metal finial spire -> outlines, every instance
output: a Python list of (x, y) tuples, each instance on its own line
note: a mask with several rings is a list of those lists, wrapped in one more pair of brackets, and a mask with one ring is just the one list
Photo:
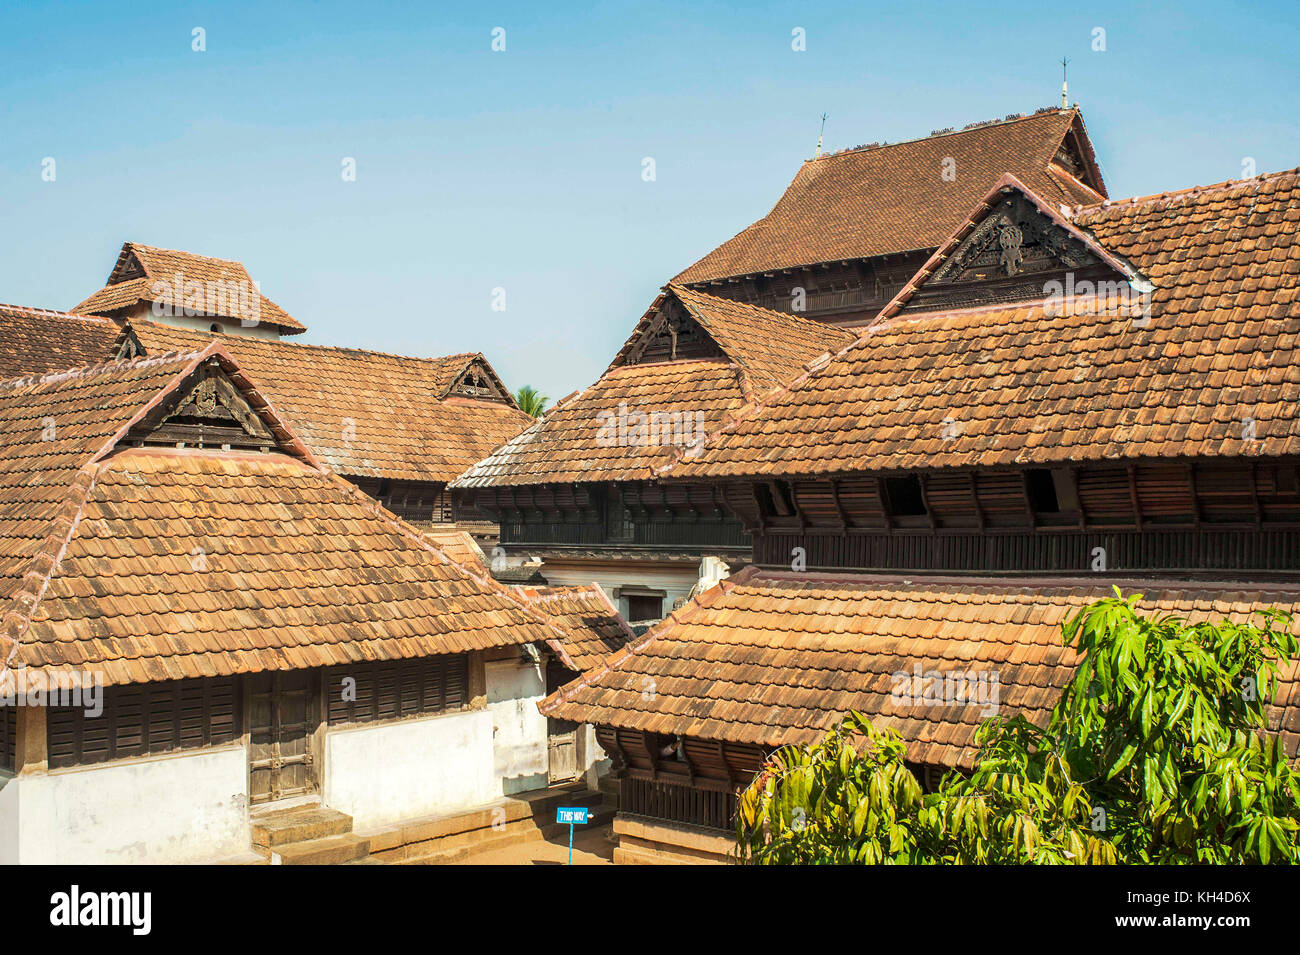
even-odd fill
[(1067, 76), (1068, 58), (1063, 57), (1062, 61), (1063, 77), (1061, 100), (1061, 109), (1067, 108), (1068, 104), (1068, 89)]
[(821, 155), (824, 132), (825, 122), (827, 118), (827, 114), (823, 113), (821, 120), (821, 127), (815, 153), (815, 158)]

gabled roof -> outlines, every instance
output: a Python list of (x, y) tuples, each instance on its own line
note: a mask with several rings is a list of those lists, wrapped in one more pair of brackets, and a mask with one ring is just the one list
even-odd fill
[[(426, 538), (341, 478), (324, 471), (219, 344), (196, 353), (167, 355), (0, 383), (0, 663), (36, 672), (99, 671), (108, 685), (412, 657), (574, 637), (501, 584), (453, 561)], [(200, 373), (208, 374), (213, 362), (276, 440), (274, 452), (254, 453), (130, 446), (135, 426), (180, 401)]]
[(634, 634), (597, 582), (584, 587), (538, 587), (516, 586), (516, 590), (528, 599), (534, 609), (554, 619), (574, 636), (570, 639), (557, 641), (553, 646), (567, 667), (576, 672), (584, 672), (604, 663), (607, 658), (634, 638)]
[[(413, 358), (351, 348), (338, 348), (232, 335), (215, 336), (256, 381), (324, 462), (343, 475), (446, 483), (527, 427), (533, 420), (520, 411), (482, 354), (469, 353), (429, 359)], [(201, 348), (215, 339), (213, 335), (152, 322), (133, 322), (129, 327), (148, 353)], [(500, 396), (492, 399), (464, 398), (455, 388), (470, 369), (478, 369), (500, 388)]]
[[(853, 340), (853, 333), (792, 315), (742, 303), (671, 285), (658, 296), (608, 370), (595, 384), (558, 403), (533, 425), (469, 469), (454, 484), (461, 488), (565, 482), (640, 481), (652, 478), (656, 468), (687, 447), (695, 434), (718, 427), (728, 413), (741, 407), (747, 399), (762, 397), (817, 359)], [(707, 341), (705, 356), (640, 362), (636, 347), (661, 331), (668, 310), (680, 307)], [(644, 429), (638, 433), (636, 415), (645, 415)]]
[(807, 161), (770, 213), (678, 275), (673, 281), (687, 284), (828, 262), (936, 248), (1003, 173), (1011, 173), (1049, 201), (1072, 206), (1105, 198), (1105, 187), (1078, 109), (1051, 109), (1002, 121), (972, 125), (960, 131), (947, 131), (907, 142), (859, 147)]
[[(919, 290), (944, 279), (945, 273), (954, 272), (964, 263), (963, 253), (975, 252), (977, 244), (993, 245), (998, 236), (989, 228), (1000, 224), (1015, 227), (1015, 223), (1004, 218), (997, 222), (989, 220), (1001, 210), (1009, 210), (1017, 197), (1041, 219), (1056, 253), (1051, 264), (1057, 268), (1070, 268), (1092, 259), (1110, 268), (1115, 277), (1131, 283), (1143, 284), (1147, 281), (1134, 266), (1103, 246), (1090, 234), (1065, 217), (1072, 210), (1053, 207), (1008, 172), (1003, 175), (965, 220), (958, 225), (918, 271), (876, 317), (876, 322), (891, 318), (906, 310), (916, 297)], [(1070, 261), (1071, 245), (1078, 262)], [(1034, 298), (1042, 298), (1042, 284)], [(1021, 238), (1022, 229), (1016, 228), (1017, 239)]]
[(1070, 222), (1120, 261), (1132, 264), (1153, 287), (1143, 315), (1083, 297), (1070, 303), (1043, 301), (911, 315), (875, 322), (832, 360), (788, 384), (763, 404), (753, 403), (707, 439), (702, 452), (671, 465), (672, 477), (823, 474), (939, 467), (982, 467), (1139, 458), (1263, 456), (1300, 454), (1300, 306), (1300, 169), (1185, 191), (1089, 206), (1072, 214)]
[[(974, 733), (994, 702), (998, 716), (1021, 714), (1042, 725), (1078, 662), (1063, 644), (1060, 625), (1090, 601), (1111, 595), (1110, 584), (1145, 593), (1144, 612), (1244, 621), (1256, 610), (1272, 605), (1294, 613), (1300, 609), (1300, 591), (1208, 583), (985, 580), (838, 575), (810, 576), (749, 568), (716, 586), (541, 703), (546, 716), (622, 728), (771, 747), (814, 741), (850, 710), (865, 712), (876, 726), (895, 729), (906, 741), (909, 759), (920, 764), (969, 767), (976, 748)], [(1300, 667), (1292, 663), (1286, 671), (1270, 717), (1292, 754), (1300, 745)], [(921, 686), (899, 680), (937, 672), (948, 678), (967, 673), (968, 703), (939, 702)], [(987, 692), (979, 698), (980, 673)]]
[(0, 379), (43, 374), (53, 371), (99, 363), (111, 357), (119, 331), (117, 324), (102, 317), (72, 314), (46, 309), (0, 304)]
[[(197, 298), (192, 300), (201, 314), (273, 326), (288, 336), (306, 331), (305, 327), (259, 291), (241, 262), (125, 242), (105, 287), (79, 304), (73, 311), (93, 314), (114, 315), (143, 303), (156, 303), (179, 309), (191, 303), (191, 292), (185, 286), (196, 282), (203, 301), (199, 308)], [(215, 292), (221, 288), (242, 290), (242, 294), (223, 294), (219, 299)]]

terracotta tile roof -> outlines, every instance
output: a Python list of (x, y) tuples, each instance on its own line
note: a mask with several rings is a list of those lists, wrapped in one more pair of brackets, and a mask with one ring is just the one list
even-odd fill
[[(986, 713), (984, 704), (909, 700), (893, 690), (906, 688), (895, 673), (984, 672), (988, 690), (996, 673), (999, 715), (1022, 714), (1042, 725), (1077, 661), (1063, 645), (1059, 627), (1080, 606), (1110, 594), (1109, 582), (923, 579), (834, 575), (819, 577), (748, 569), (712, 589), (540, 704), (545, 714), (575, 721), (767, 746), (813, 741), (851, 708), (867, 713), (877, 725), (894, 728), (906, 740), (910, 759), (921, 764), (968, 766), (974, 751), (974, 732)], [(1200, 619), (1210, 616), (1244, 620), (1254, 609), (1272, 605), (1300, 611), (1300, 593), (1259, 585), (1123, 583), (1124, 592), (1144, 592), (1143, 610)], [(1300, 743), (1300, 673), (1293, 663), (1277, 698), (1271, 721), (1294, 753)]]
[[(853, 149), (806, 161), (775, 207), (764, 217), (678, 275), (674, 282), (691, 283), (812, 264), (935, 248), (1003, 173), (1010, 172), (1052, 202), (1074, 206), (1104, 197), (1104, 189), (1079, 111), (1050, 109), (1026, 116), (906, 142)], [(1098, 193), (1052, 162), (1060, 146), (1072, 129), (1080, 143), (1084, 165), (1100, 189)], [(955, 161), (955, 178), (948, 180), (942, 176), (946, 158)]]
[(167, 384), (192, 365), (194, 356), (167, 355), (126, 363), (105, 363), (82, 370), (0, 381), (0, 601), (13, 595), (29, 562), (48, 541), (53, 523), (72, 519), (67, 503), (71, 487), (76, 485), (89, 461)]
[(488, 574), (489, 570), (482, 551), (469, 532), (446, 529), (425, 530), (425, 537), (451, 559), (457, 563), (469, 568), (482, 575)]
[(102, 317), (79, 315), (37, 308), (0, 304), (0, 379), (34, 375), (101, 362), (111, 357), (119, 329), (115, 323)]
[[(143, 302), (156, 302), (179, 308), (186, 303), (174, 301), (176, 277), (181, 275), (181, 283), (199, 283), (206, 287), (232, 283), (245, 290), (245, 297), (250, 300), (256, 286), (242, 263), (182, 251), (157, 248), (127, 241), (124, 245), (106, 286), (79, 304), (73, 311), (95, 314), (110, 314), (133, 307)], [(278, 328), (284, 334), (299, 334), (307, 329), (275, 303), (258, 292), (257, 306), (252, 306), (240, 301), (239, 296), (229, 296), (217, 310), (209, 310), (205, 293), (204, 314), (239, 320), (252, 320)]]
[[(449, 388), (473, 361), (490, 368), (481, 354), (470, 353), (430, 359), (412, 358), (364, 350), (311, 345), (232, 335), (216, 336), (326, 464), (348, 476), (448, 482), (531, 424), (534, 420), (512, 405), (447, 395)], [(134, 322), (130, 327), (147, 352), (203, 348), (215, 336), (152, 322)]]
[(603, 664), (607, 658), (635, 637), (598, 582), (585, 587), (515, 587), (529, 600), (532, 607), (552, 618), (572, 634), (572, 639), (556, 641), (563, 651), (562, 661), (573, 671), (583, 672)]
[[(152, 357), (0, 385), (0, 662), (46, 672), (68, 669), (98, 669), (109, 684), (320, 666), (351, 661), (401, 658), (539, 641), (580, 639), (501, 584), (451, 560), (428, 539), (342, 479), (320, 468), (219, 344), (196, 354)], [(114, 451), (132, 424), (176, 394), (200, 365), (214, 358), (276, 437), (281, 452), (264, 454), (145, 448)]]
[(621, 366), (635, 343), (650, 324), (666, 297), (675, 296), (721, 349), (746, 374), (742, 384), (751, 394), (761, 394), (797, 376), (807, 362), (830, 351), (838, 350), (854, 340), (854, 334), (844, 329), (791, 314), (708, 294), (679, 285), (669, 285), (642, 319), (609, 368)]
[[(602, 439), (611, 419), (625, 409), (628, 414), (660, 415), (660, 422), (687, 421), (691, 429), (715, 429), (729, 412), (741, 407), (746, 399), (770, 393), (780, 382), (801, 372), (805, 364), (854, 339), (850, 332), (797, 317), (671, 285), (658, 297), (605, 374), (594, 385), (555, 405), (542, 419), (464, 473), (455, 484), (463, 488), (557, 482), (632, 481), (649, 479), (655, 467), (669, 461), (675, 446), (662, 440), (649, 445)], [(630, 349), (669, 297), (677, 297), (725, 354), (725, 358), (623, 364)]]
[[(703, 452), (674, 464), (668, 473), (677, 477), (802, 474), (955, 466), (981, 466), (1147, 457), (1279, 455), (1300, 453), (1300, 362), (1296, 351), (1300, 335), (1300, 170), (1175, 193), (1102, 204), (1080, 210), (1071, 221), (1135, 267), (1154, 285), (1146, 327), (1124, 314), (1048, 315), (1043, 302), (911, 315), (875, 323), (825, 365), (795, 379), (765, 403), (753, 403), (705, 442)], [(1242, 423), (1248, 418), (1254, 421), (1254, 440)]]

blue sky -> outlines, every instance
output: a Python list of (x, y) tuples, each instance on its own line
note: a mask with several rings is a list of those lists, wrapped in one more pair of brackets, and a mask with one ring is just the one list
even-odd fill
[[(1194, 2), (1142, 6), (1037, 4), (789, 3), (400, 4), (386, 3), (6, 3), (0, 21), (0, 301), (67, 309), (102, 285), (125, 239), (242, 260), (269, 296), (310, 327), (303, 340), (426, 355), (481, 349), (512, 388), (530, 382), (555, 399), (595, 380), (664, 281), (769, 210), (815, 145), (820, 115), (827, 112), (826, 149), (907, 137), (1058, 103), (1061, 56), (1070, 56), (1071, 100), (1080, 102), (1112, 196), (1141, 194), (1240, 177), (1245, 156), (1262, 172), (1299, 166), (1300, 17), (1292, 5)], [(357, 160), (356, 182), (342, 181), (343, 157)], [(492, 29), (506, 29), (506, 51), (492, 52)], [(795, 26), (806, 30), (806, 52), (790, 49)], [(654, 157), (657, 179), (642, 181), (642, 158)], [(206, 30), (206, 52), (191, 50), (195, 27)], [(40, 178), (45, 157), (56, 160), (56, 181)], [(1096, 27), (1106, 30), (1106, 51), (1091, 50)], [(506, 289), (506, 311), (490, 308), (497, 287)]]

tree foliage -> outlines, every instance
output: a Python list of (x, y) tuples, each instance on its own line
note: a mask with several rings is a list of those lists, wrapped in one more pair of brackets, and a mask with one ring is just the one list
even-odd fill
[(1298, 653), (1290, 617), (1275, 610), (1261, 611), (1252, 623), (1190, 623), (1176, 616), (1147, 617), (1137, 611), (1140, 594), (1127, 597), (1117, 594), (1085, 607), (1063, 624), (1063, 641), (1079, 654), (1079, 664), (1042, 729), (1020, 716), (987, 718), (976, 733), (977, 752), (970, 773), (947, 772), (936, 792), (926, 794), (906, 765), (904, 744), (894, 732), (874, 727), (866, 717), (853, 712), (816, 744), (778, 749), (740, 799), (736, 822), (739, 857), (754, 864), (925, 863), (969, 864), (1300, 863), (1300, 775), (1276, 735), (1267, 731), (1266, 706), (1276, 692), (1279, 668)]
[(545, 412), (549, 398), (530, 386), (526, 385), (520, 387), (515, 394), (516, 403), (523, 412), (535, 418), (542, 416)]

